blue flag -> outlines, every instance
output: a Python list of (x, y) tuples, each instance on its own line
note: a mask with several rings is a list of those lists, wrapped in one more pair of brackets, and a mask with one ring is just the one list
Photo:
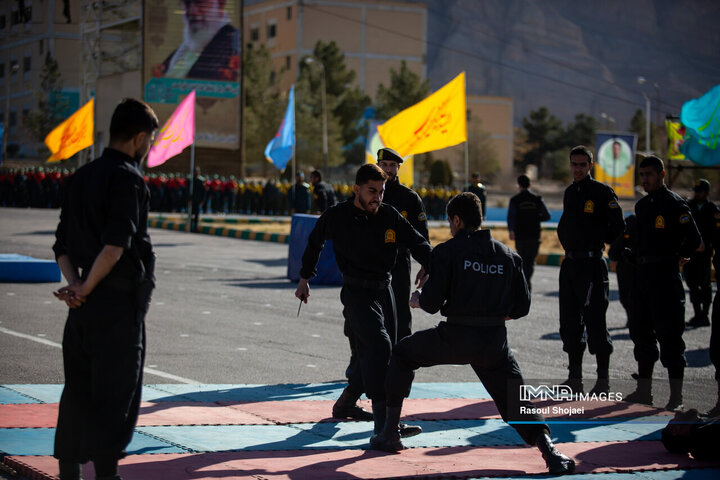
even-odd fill
[(268, 144), (264, 152), (267, 160), (275, 165), (280, 171), (284, 170), (287, 164), (291, 159), (293, 155), (293, 148), (295, 144), (295, 119), (294, 96), (294, 85), (292, 85), (289, 95), (288, 106), (282, 122), (274, 138)]
[(720, 164), (720, 85), (717, 85), (701, 97), (687, 102), (682, 107), (680, 119), (686, 130), (684, 141), (680, 147), (680, 151), (689, 159), (695, 163), (707, 166)]

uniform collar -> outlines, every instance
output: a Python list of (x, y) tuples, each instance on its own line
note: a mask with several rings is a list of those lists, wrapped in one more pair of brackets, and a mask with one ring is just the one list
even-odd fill
[(490, 230), (484, 229), (479, 229), (474, 231), (470, 231), (466, 229), (460, 229), (455, 236), (456, 238), (469, 237), (483, 239), (490, 239)]
[(110, 147), (106, 147), (103, 152), (103, 156), (118, 161), (123, 161), (131, 164), (137, 167), (137, 165), (134, 158), (120, 151)]

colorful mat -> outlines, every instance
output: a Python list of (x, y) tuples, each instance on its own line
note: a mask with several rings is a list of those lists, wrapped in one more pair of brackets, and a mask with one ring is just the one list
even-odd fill
[[(513, 428), (502, 421), (490, 397), (479, 383), (417, 383), (403, 408), (404, 420), (422, 426), (423, 434), (404, 440), (407, 450), (395, 455), (366, 450), (372, 431), (372, 422), (339, 421), (330, 417), (331, 406), (343, 388), (343, 384), (243, 385), (149, 385), (144, 388), (141, 415), (126, 458), (121, 461), (120, 473), (127, 479), (199, 479), (232, 478), (273, 479), (481, 478), (534, 478), (547, 472), (537, 448), (527, 447)], [(559, 449), (577, 460), (576, 477), (583, 480), (664, 480), (679, 479), (702, 480), (720, 478), (720, 463), (700, 462), (688, 456), (668, 454), (660, 442), (660, 432), (671, 417), (669, 413), (654, 408), (617, 402), (569, 402), (562, 407), (585, 411), (576, 418), (548, 415), (553, 437)], [(0, 390), (0, 450), (5, 466), (28, 478), (51, 479), (57, 475), (57, 464), (52, 451), (61, 385), (1, 385)], [(84, 467), (84, 478), (95, 478), (91, 463)]]

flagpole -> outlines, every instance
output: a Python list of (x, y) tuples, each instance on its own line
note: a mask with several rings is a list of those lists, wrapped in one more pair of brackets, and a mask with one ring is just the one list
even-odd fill
[[(293, 133), (292, 156), (292, 175), (290, 181), (291, 184), (290, 191), (293, 192), (292, 187), (293, 189), (295, 179), (296, 171), (296, 133), (295, 110), (295, 101), (293, 101), (293, 121), (292, 125), (293, 129)], [(291, 199), (295, 196), (293, 195)], [(292, 211), (292, 205), (291, 208)]]
[[(191, 145), (190, 173), (189, 188), (188, 217), (187, 225), (186, 226), (186, 230), (188, 233), (192, 232), (192, 214), (194, 190), (194, 174), (195, 152), (195, 115), (193, 114), (193, 141)], [(199, 211), (198, 213), (198, 222), (199, 220)], [(193, 106), (193, 111), (194, 113), (194, 104)]]
[[(466, 189), (469, 184), (469, 148), (468, 146), (469, 140), (467, 132), (467, 104), (464, 105), (466, 110), (465, 115), (466, 115), (465, 122), (466, 133), (465, 150), (465, 181)], [(463, 93), (466, 98), (467, 84), (467, 78), (465, 75), (464, 82), (464, 91)]]

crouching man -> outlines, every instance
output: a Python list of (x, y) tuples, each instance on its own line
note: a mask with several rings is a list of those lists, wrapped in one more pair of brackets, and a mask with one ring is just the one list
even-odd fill
[(519, 255), (491, 237), (489, 231), (480, 229), (482, 218), (481, 202), (475, 194), (466, 192), (454, 197), (447, 206), (447, 213), (453, 238), (435, 248), (431, 256), (429, 277), (422, 290), (413, 293), (410, 304), (414, 309), (420, 307), (431, 314), (440, 310), (447, 319), (434, 328), (419, 331), (400, 341), (393, 351), (386, 379), (387, 407), (385, 426), (381, 433), (374, 435), (370, 443), (372, 449), (396, 452), (404, 448), (397, 428), (403, 401), (409, 395), (416, 368), (445, 364), (470, 364), (492, 397), (504, 421), (533, 422), (512, 424), (524, 441), (539, 448), (551, 474), (573, 473), (575, 465), (573, 460), (557, 451), (549, 436), (549, 429), (541, 415), (520, 412), (535, 411), (530, 402), (520, 401), (520, 386), (523, 382), (519, 367), (508, 346), (505, 321), (525, 316), (529, 312), (530, 296)]

